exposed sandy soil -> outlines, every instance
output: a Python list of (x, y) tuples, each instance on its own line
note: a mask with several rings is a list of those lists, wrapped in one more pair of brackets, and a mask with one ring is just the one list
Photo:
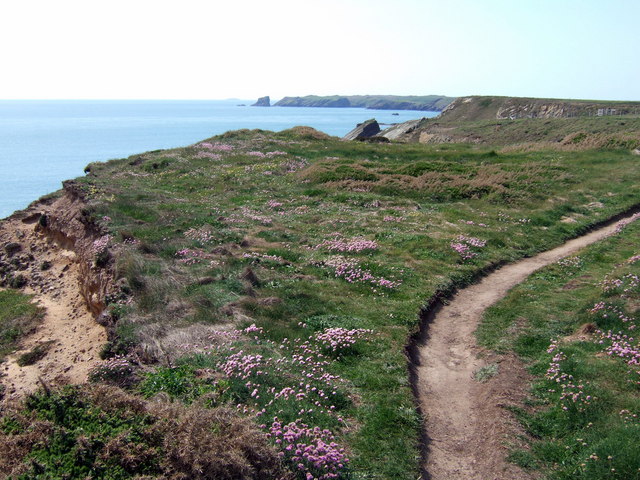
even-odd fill
[[(564, 257), (574, 254), (583, 247), (598, 241), (615, 232), (618, 222), (601, 228), (554, 249), (503, 267), (486, 276), (478, 283), (458, 291), (448, 304), (439, 309), (428, 326), (427, 340), (419, 349), (419, 364), (416, 368), (419, 403), (424, 416), (428, 450), (423, 468), (431, 480), (485, 480), (528, 479), (532, 476), (506, 461), (507, 445), (517, 442), (518, 427), (515, 421), (504, 407), (517, 404), (525, 397), (528, 384), (526, 372), (517, 359), (510, 357), (497, 357), (481, 350), (476, 343), (474, 332), (485, 309), (505, 296), (509, 290), (535, 271)], [(499, 374), (482, 384), (474, 379), (474, 372), (491, 363), (499, 363)]]
[[(78, 220), (80, 202), (67, 196), (48, 205), (39, 205), (0, 222), (0, 247), (9, 242), (18, 242), (23, 249), (11, 258), (19, 257), (21, 268), (17, 273), (22, 274), (29, 280), (23, 291), (34, 296), (34, 301), (45, 309), (45, 314), (42, 322), (33, 333), (24, 338), (19, 350), (7, 358), (0, 366), (0, 382), (6, 387), (5, 394), (6, 398), (13, 398), (36, 390), (40, 384), (39, 378), (48, 385), (54, 385), (85, 382), (90, 369), (100, 360), (98, 354), (107, 339), (105, 329), (95, 322), (96, 304), (91, 312), (87, 300), (87, 262), (77, 255), (77, 246), (90, 244), (94, 239), (84, 238), (86, 231)], [(44, 358), (32, 365), (20, 367), (16, 362), (19, 356), (40, 344), (48, 341), (52, 343)], [(59, 231), (37, 229), (37, 219), (41, 213), (46, 213), (52, 221), (64, 222), (66, 231), (62, 236)], [(52, 265), (48, 270), (42, 270), (40, 266), (46, 261)]]

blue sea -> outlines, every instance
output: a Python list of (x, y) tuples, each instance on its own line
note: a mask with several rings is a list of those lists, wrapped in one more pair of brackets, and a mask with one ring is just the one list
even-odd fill
[(90, 162), (121, 158), (146, 151), (190, 145), (200, 140), (231, 130), (245, 128), (278, 131), (298, 125), (310, 126), (331, 135), (343, 136), (359, 123), (370, 118), (375, 118), (381, 123), (395, 123), (417, 118), (435, 116), (438, 112), (398, 111), (396, 116), (393, 111), (349, 108), (258, 107), (238, 106), (253, 102), (240, 100), (194, 101), (156, 101), (130, 100), (126, 101), (90, 100), (0, 100), (0, 211), (1, 219), (44, 195), (59, 189), (63, 180), (83, 176), (83, 169)]

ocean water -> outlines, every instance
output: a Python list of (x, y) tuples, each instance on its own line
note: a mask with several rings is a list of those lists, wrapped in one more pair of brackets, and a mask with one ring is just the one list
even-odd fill
[(382, 110), (287, 107), (262, 108), (237, 105), (243, 103), (248, 105), (253, 102), (238, 100), (211, 101), (134, 101), (0, 100), (0, 218), (4, 218), (16, 210), (23, 208), (41, 196), (59, 189), (63, 180), (81, 176), (86, 165), (91, 162), (120, 158), (150, 150), (184, 146), (226, 131), (244, 128), (278, 131), (298, 125), (310, 126), (331, 135), (342, 136), (364, 120), (375, 118), (381, 123), (395, 123), (417, 118), (435, 116), (438, 112), (401, 111), (395, 112)]

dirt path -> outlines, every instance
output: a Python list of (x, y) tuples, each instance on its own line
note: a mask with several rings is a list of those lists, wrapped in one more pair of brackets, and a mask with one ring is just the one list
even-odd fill
[[(24, 213), (0, 222), (0, 246), (10, 242), (20, 243), (22, 249), (10, 258), (19, 262), (21, 272), (29, 281), (23, 292), (34, 295), (34, 302), (45, 308), (44, 318), (35, 331), (24, 339), (19, 350), (10, 355), (0, 366), (0, 381), (5, 387), (5, 396), (10, 399), (37, 390), (40, 378), (49, 385), (86, 382), (89, 370), (99, 361), (99, 351), (107, 340), (105, 329), (96, 323), (81, 294), (80, 286), (83, 281), (76, 253), (65, 245), (35, 229), (35, 221), (29, 216), (30, 210)], [(19, 366), (16, 361), (21, 355), (46, 342), (50, 342), (46, 355), (33, 365)], [(62, 207), (67, 214), (74, 208), (64, 199), (50, 206), (38, 207), (37, 212), (51, 212)], [(42, 270), (43, 262), (48, 262), (49, 268)]]
[[(533, 478), (505, 460), (507, 450), (505, 443), (514, 443), (515, 422), (503, 407), (518, 402), (526, 395), (527, 374), (517, 360), (511, 357), (491, 358), (477, 346), (474, 333), (485, 309), (505, 296), (509, 290), (535, 271), (577, 251), (614, 233), (620, 223), (638, 218), (637, 214), (603, 227), (554, 249), (503, 267), (486, 276), (478, 283), (459, 291), (448, 304), (436, 311), (428, 327), (426, 343), (419, 347), (419, 364), (416, 369), (417, 379), (416, 385), (421, 409), (425, 417), (428, 451), (423, 468), (431, 480), (511, 480)], [(488, 382), (482, 383), (474, 380), (474, 373), (483, 366), (499, 361), (499, 374)]]

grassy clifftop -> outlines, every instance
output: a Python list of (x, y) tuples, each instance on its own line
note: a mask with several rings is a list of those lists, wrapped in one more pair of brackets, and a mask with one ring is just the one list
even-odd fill
[(436, 95), (420, 96), (369, 95), (343, 96), (319, 96), (311, 95), (302, 97), (285, 97), (273, 105), (275, 106), (296, 107), (308, 107), (361, 108), (391, 110), (411, 110), (434, 111), (441, 111), (454, 100), (454, 97), (449, 97)]
[[(96, 248), (96, 265), (111, 261), (118, 280), (103, 320), (111, 326), (110, 339), (103, 352), (105, 362), (92, 373), (93, 382), (123, 385), (130, 394), (112, 394), (117, 405), (105, 405), (105, 397), (74, 390), (30, 399), (22, 413), (0, 414), (0, 452), (19, 444), (21, 457), (12, 456), (10, 468), (32, 479), (43, 471), (78, 479), (108, 465), (113, 478), (160, 478), (188, 467), (190, 478), (210, 478), (193, 472), (192, 462), (203, 461), (198, 449), (178, 452), (156, 468), (172, 438), (188, 437), (190, 415), (201, 419), (196, 426), (209, 437), (208, 458), (216, 458), (225, 448), (227, 425), (235, 425), (234, 458), (247, 471), (287, 471), (282, 478), (371, 478), (416, 479), (419, 473), (421, 419), (415, 407), (404, 348), (417, 329), (421, 307), (435, 294), (468, 283), (484, 268), (544, 250), (586, 230), (589, 226), (640, 202), (640, 162), (627, 150), (507, 153), (463, 145), (381, 144), (342, 142), (305, 127), (278, 133), (242, 130), (214, 137), (188, 147), (150, 152), (87, 167), (88, 175), (75, 181), (74, 189), (87, 202), (82, 214), (107, 232)], [(104, 419), (128, 405), (134, 411), (116, 425)], [(61, 406), (72, 405), (75, 416), (63, 416)], [(64, 471), (80, 457), (83, 469)]]

